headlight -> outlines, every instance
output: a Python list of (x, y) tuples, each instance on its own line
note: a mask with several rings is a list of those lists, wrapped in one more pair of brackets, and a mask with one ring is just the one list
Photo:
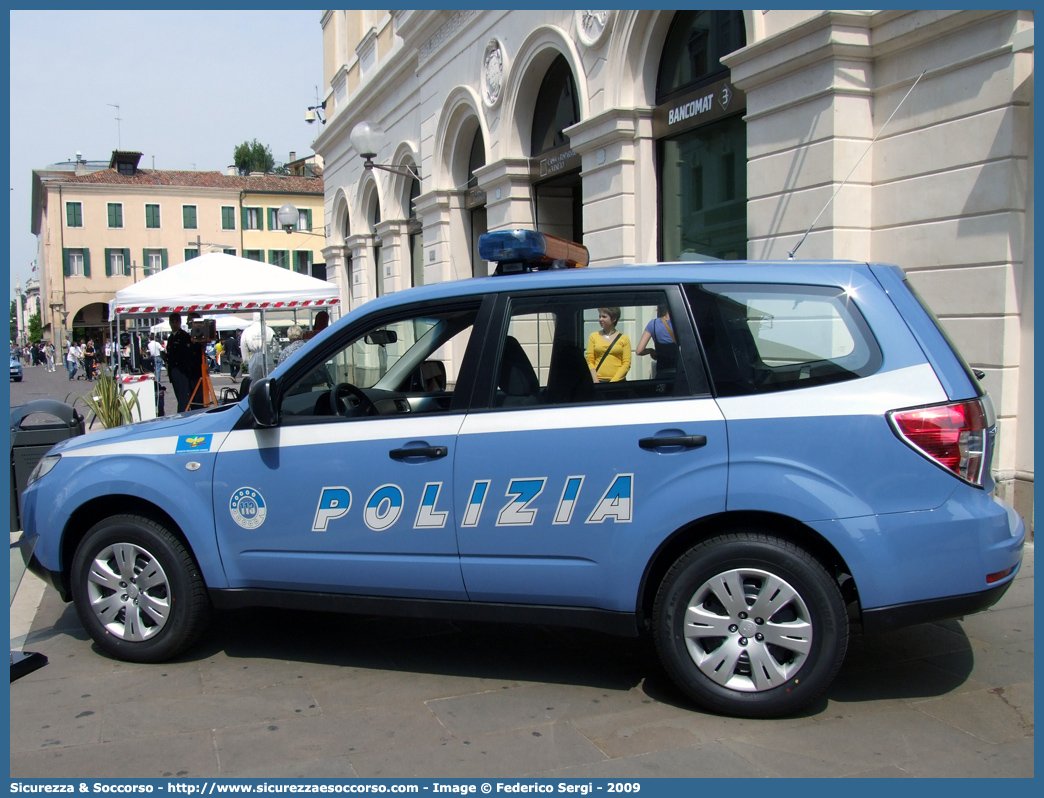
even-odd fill
[(27, 487), (39, 480), (53, 469), (61, 459), (61, 455), (45, 455), (37, 464), (29, 475), (26, 486)]

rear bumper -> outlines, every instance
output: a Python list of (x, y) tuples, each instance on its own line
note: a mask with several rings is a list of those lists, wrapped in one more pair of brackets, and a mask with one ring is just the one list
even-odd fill
[(919, 624), (960, 617), (985, 610), (994, 605), (1006, 592), (1014, 580), (1014, 575), (1008, 581), (981, 592), (920, 601), (866, 610), (862, 612), (862, 632), (873, 633)]

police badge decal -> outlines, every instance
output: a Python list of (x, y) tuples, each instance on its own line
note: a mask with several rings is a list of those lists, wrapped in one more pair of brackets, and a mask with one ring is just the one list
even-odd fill
[(236, 524), (245, 529), (256, 529), (264, 523), (267, 513), (265, 501), (259, 491), (248, 487), (243, 487), (234, 492), (231, 498), (229, 507), (231, 515)]

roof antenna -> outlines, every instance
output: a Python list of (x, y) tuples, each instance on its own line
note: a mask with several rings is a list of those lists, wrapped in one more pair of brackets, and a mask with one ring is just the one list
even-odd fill
[(858, 159), (850, 172), (838, 187), (796, 245), (788, 254), (788, 260), (793, 260), (796, 252), (810, 233), (820, 218), (849, 179), (855, 170), (894, 116), (903, 105), (927, 70), (924, 70), (916, 79), (906, 94), (871, 141), (865, 151)]
[(118, 104), (106, 104), (116, 109), (116, 119), (118, 127), (118, 149), (122, 151), (121, 140), (121, 136), (120, 125), (121, 119), (119, 115), (119, 111), (120, 107)]

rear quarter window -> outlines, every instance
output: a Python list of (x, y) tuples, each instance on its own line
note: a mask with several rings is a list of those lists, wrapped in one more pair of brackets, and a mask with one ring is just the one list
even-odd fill
[(716, 392), (719, 396), (737, 396), (805, 388), (868, 376), (880, 368), (882, 360), (880, 349), (865, 320), (847, 293), (838, 288), (815, 286), (771, 285), (705, 285), (688, 285), (686, 290)]

